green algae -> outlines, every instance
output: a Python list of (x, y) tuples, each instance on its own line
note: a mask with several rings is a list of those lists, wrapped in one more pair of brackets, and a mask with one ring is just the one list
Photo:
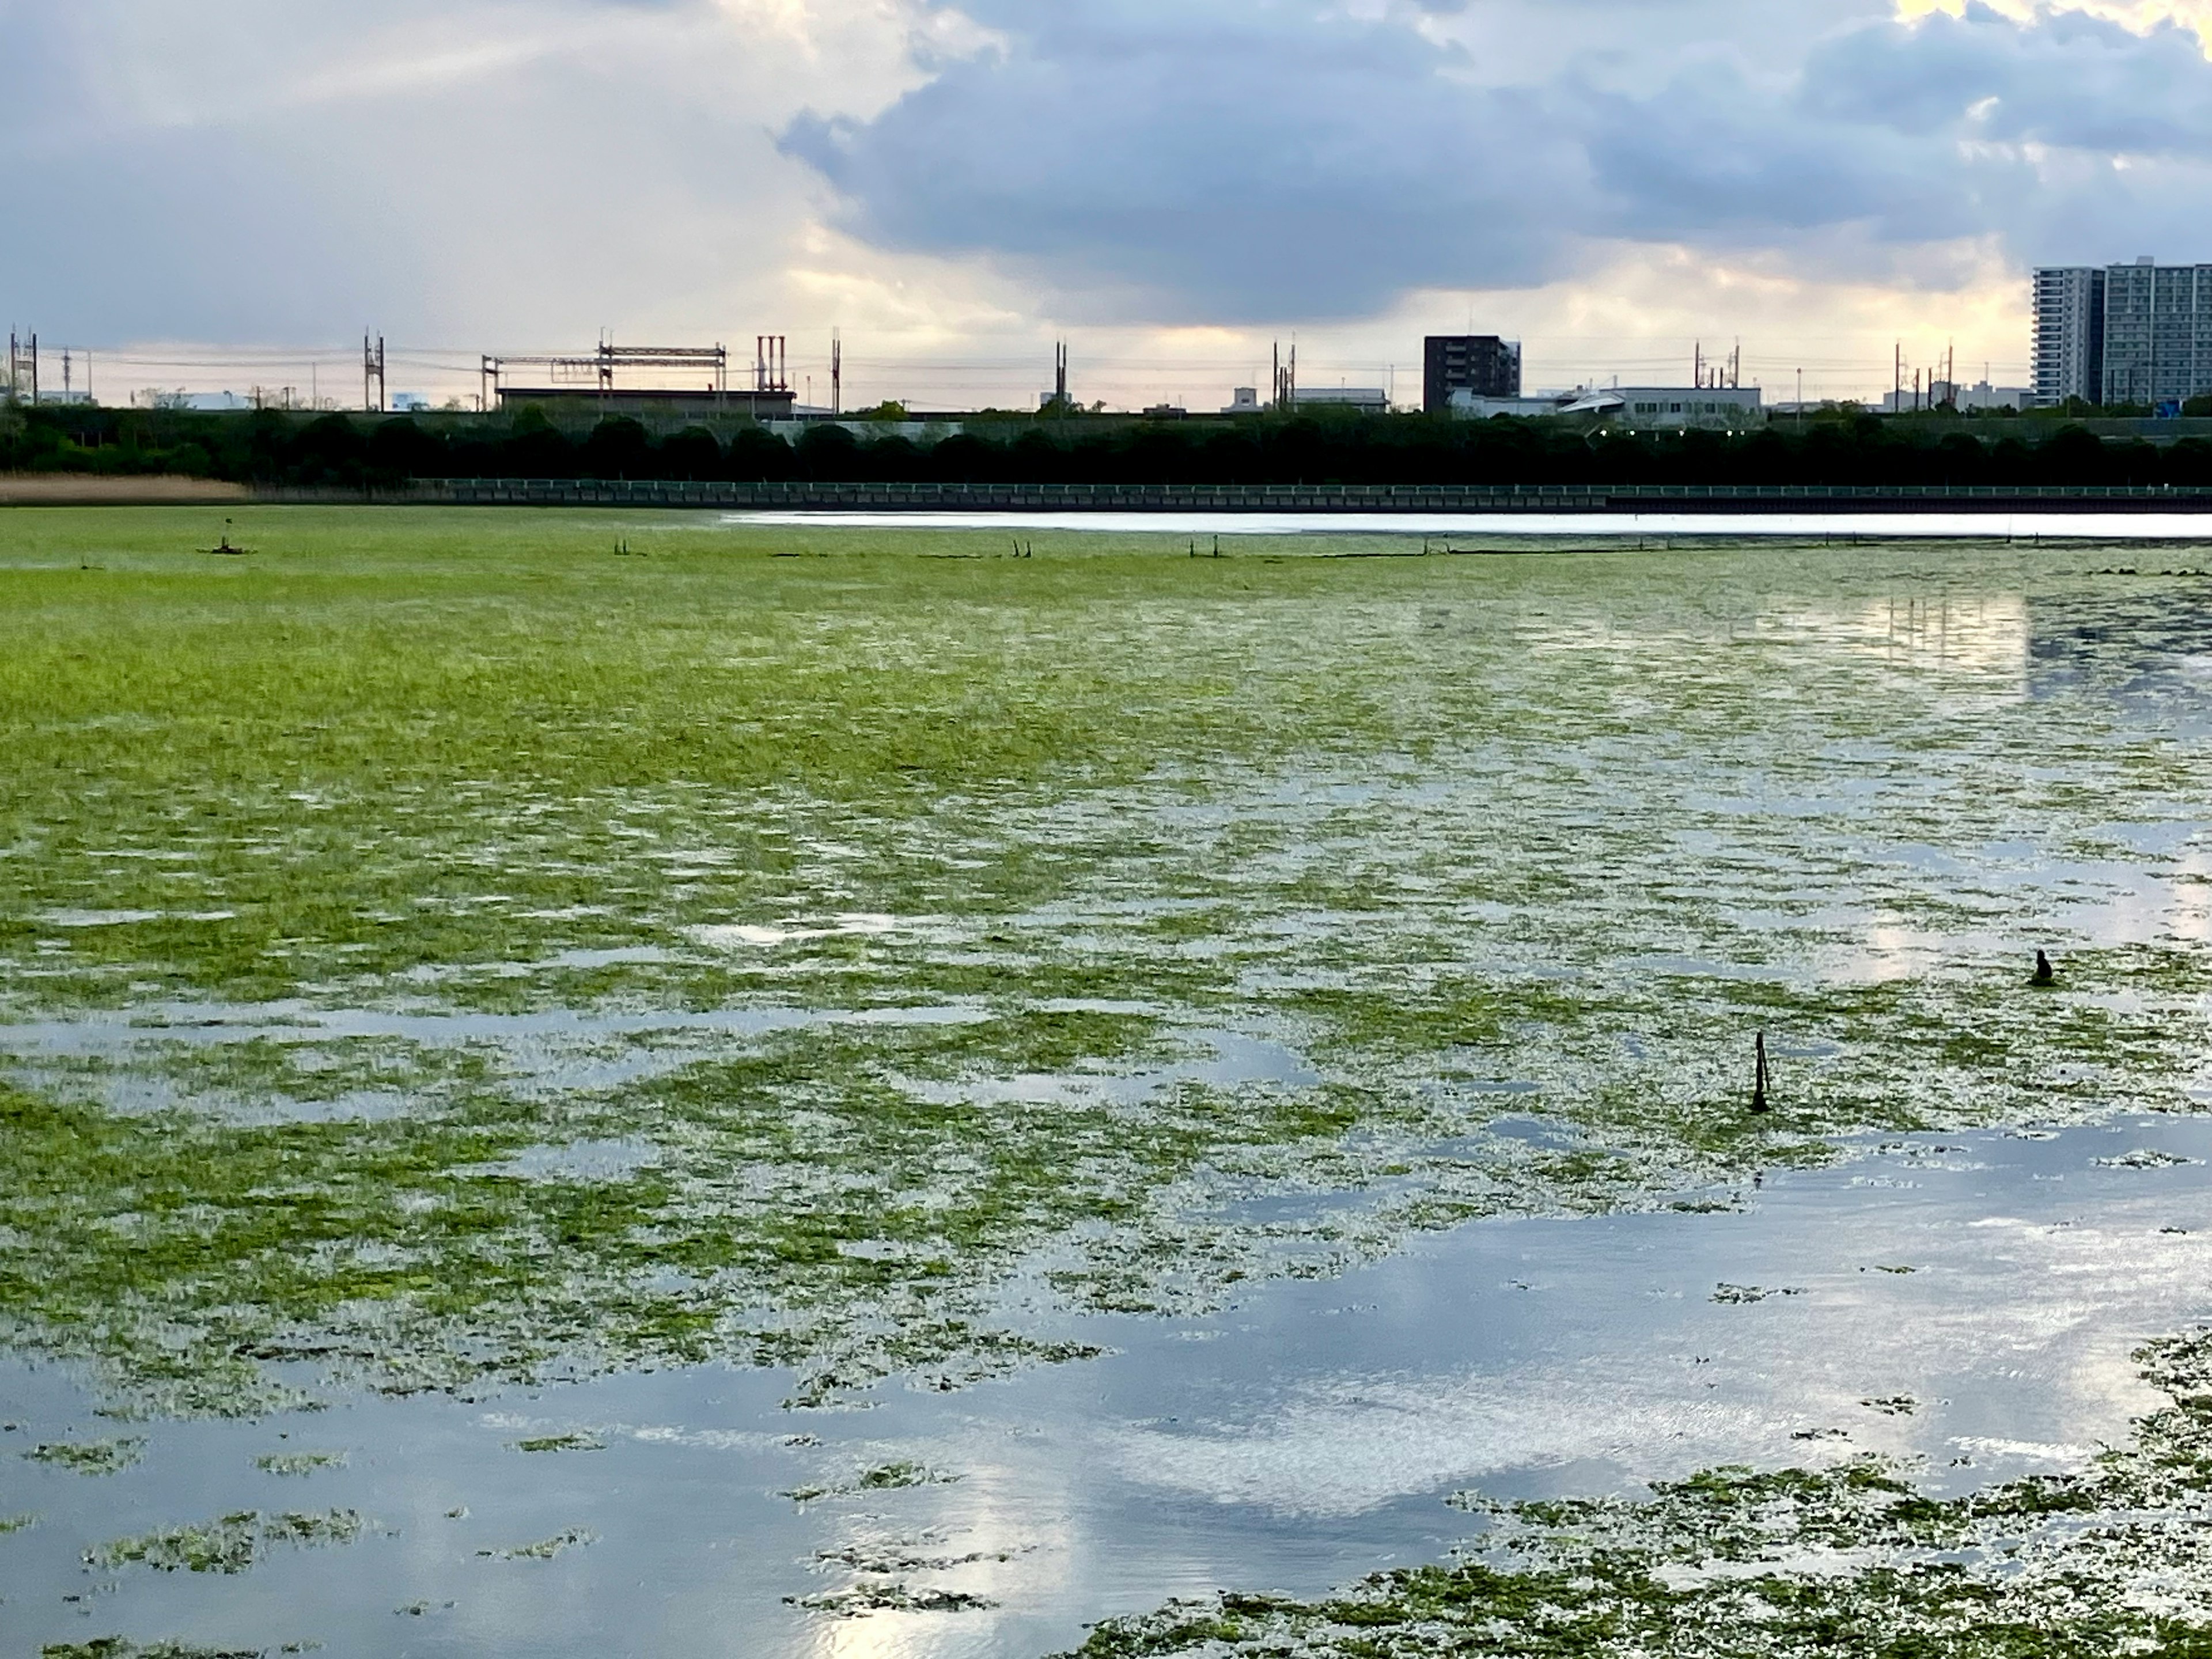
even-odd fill
[(325, 1547), (351, 1543), (367, 1529), (368, 1522), (354, 1510), (335, 1510), (321, 1512), (287, 1511), (273, 1515), (251, 1510), (229, 1513), (210, 1521), (162, 1528), (142, 1534), (113, 1540), (83, 1553), (87, 1566), (111, 1568), (141, 1564), (161, 1571), (231, 1574), (244, 1572), (264, 1558), (274, 1545)]
[(265, 1473), (284, 1477), (303, 1477), (326, 1470), (345, 1467), (349, 1459), (343, 1452), (321, 1451), (262, 1454), (253, 1458), (254, 1467)]
[(942, 1482), (957, 1478), (941, 1474), (910, 1460), (897, 1460), (888, 1463), (872, 1467), (862, 1473), (857, 1483), (860, 1491), (892, 1490)]
[[(295, 1401), (308, 1373), (399, 1390), (724, 1358), (793, 1365), (794, 1404), (828, 1404), (891, 1375), (936, 1388), (1097, 1350), (1026, 1334), (1026, 1309), (1189, 1309), (1256, 1276), (1328, 1273), (1470, 1216), (1719, 1205), (1759, 1169), (1834, 1158), (1864, 1133), (2191, 1110), (2205, 1060), (2200, 825), (2212, 816), (2185, 686), (2157, 680), (2164, 588), (2136, 583), (2124, 602), (2051, 556), (1989, 548), (1573, 555), (1541, 561), (1177, 560), (1152, 540), (1108, 538), (1017, 562), (923, 559), (960, 537), (729, 529), (681, 514), (625, 521), (656, 557), (611, 562), (588, 515), (256, 510), (252, 568), (192, 561), (193, 514), (15, 513), (0, 523), (0, 1303), (12, 1343), (88, 1362), (131, 1409), (251, 1412)], [(1775, 1054), (1774, 1111), (1747, 1110), (1753, 1033)], [(2032, 939), (2057, 946), (2061, 987), (2028, 995), (2021, 957)], [(2118, 924), (2084, 904), (2101, 895), (2155, 921)]]
[(856, 1618), (879, 1612), (945, 1613), (989, 1610), (999, 1605), (995, 1601), (973, 1593), (938, 1589), (915, 1589), (901, 1583), (861, 1584), (839, 1589), (785, 1597), (787, 1603), (838, 1617)]
[(91, 1442), (66, 1442), (40, 1443), (21, 1455), (27, 1459), (71, 1470), (76, 1473), (94, 1476), (115, 1474), (135, 1464), (142, 1458), (146, 1443), (142, 1437), (122, 1437)]
[(511, 1443), (513, 1449), (525, 1453), (538, 1454), (566, 1451), (592, 1451), (606, 1449), (605, 1443), (595, 1436), (580, 1433), (564, 1433), (555, 1435), (527, 1437)]
[(802, 1504), (832, 1498), (957, 1482), (961, 1477), (909, 1459), (899, 1459), (864, 1468), (848, 1479), (808, 1482), (780, 1493)]
[(503, 1560), (550, 1560), (568, 1549), (586, 1547), (597, 1540), (597, 1534), (585, 1528), (571, 1528), (526, 1545), (506, 1547), (479, 1549), (477, 1553), (479, 1557)]
[(1964, 1659), (2081, 1659), (2117, 1653), (2183, 1656), (2212, 1644), (2212, 1549), (2203, 1521), (2212, 1503), (2212, 1333), (2155, 1342), (2136, 1357), (2172, 1403), (2137, 1422), (2134, 1437), (2075, 1474), (2031, 1477), (1946, 1498), (1924, 1494), (1905, 1466), (1863, 1455), (1821, 1469), (1721, 1468), (1652, 1486), (1649, 1498), (1503, 1502), (1466, 1492), (1451, 1500), (1491, 1523), (1454, 1561), (1377, 1575), (1337, 1595), (1310, 1601), (1235, 1593), (1100, 1625), (1079, 1651), (1083, 1659), (1158, 1659), (1185, 1653), (1319, 1659), (1407, 1659), (1446, 1651), (1539, 1656), (1632, 1652), (1656, 1659), (1755, 1659), (1812, 1652)]

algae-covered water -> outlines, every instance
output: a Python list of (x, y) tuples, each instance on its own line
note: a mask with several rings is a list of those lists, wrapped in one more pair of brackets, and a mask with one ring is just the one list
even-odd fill
[[(2212, 664), (2203, 555), (2177, 544), (1616, 545), (1419, 557), (1419, 538), (1030, 533), (724, 522), (713, 516), (259, 510), (221, 513), (16, 511), (0, 520), (1, 1416), (0, 1638), (218, 1650), (1036, 1654), (1180, 1595), (1199, 1602), (1097, 1632), (1097, 1653), (1422, 1651), (1478, 1627), (1545, 1648), (1607, 1618), (1650, 1647), (1746, 1628), (1741, 1539), (1677, 1495), (1595, 1512), (1485, 1508), (1519, 1497), (1613, 1502), (1713, 1464), (1754, 1463), (1820, 1523), (1828, 1629), (1943, 1555), (1972, 1591), (1889, 1615), (1984, 1636), (2031, 1571), (1983, 1595), (1966, 1534), (2015, 1491), (2071, 1519), (2197, 1504), (2145, 1378), (2189, 1392), (2195, 1349), (2136, 1350), (2204, 1314), (2203, 1194)], [(2106, 1645), (2211, 1625), (2196, 1562), (2094, 1545), (2087, 1525), (2046, 1546)], [(1518, 1554), (1328, 1601), (1331, 1587), (1515, 1529)], [(1772, 1056), (1771, 1111), (1748, 1111), (1755, 1035)], [(1782, 1537), (1769, 1487), (1729, 1498)]]

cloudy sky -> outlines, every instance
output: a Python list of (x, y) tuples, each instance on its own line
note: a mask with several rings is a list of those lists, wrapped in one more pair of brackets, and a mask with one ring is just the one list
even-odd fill
[(1778, 394), (1886, 388), (1893, 341), (1923, 365), (1954, 343), (1961, 371), (2017, 381), (2027, 360), (2026, 271), (2034, 263), (2212, 259), (2212, 0), (0, 0), (0, 54), (12, 95), (0, 109), (0, 321), (92, 352), (103, 398), (137, 386), (303, 382), (358, 398), (356, 340), (366, 325), (392, 342), (393, 389), (474, 390), (476, 353), (702, 341), (786, 333), (794, 379), (823, 386), (830, 331), (845, 337), (848, 402), (891, 395), (939, 406), (1029, 401), (1049, 380), (1052, 341), (1072, 343), (1077, 394), (1121, 404), (1168, 397), (1205, 408), (1264, 374), (1271, 341), (1297, 338), (1306, 384), (1383, 384), (1417, 397), (1420, 335), (1474, 326), (1525, 339), (1531, 383), (1686, 377), (1692, 346), (1742, 345), (1747, 374)]

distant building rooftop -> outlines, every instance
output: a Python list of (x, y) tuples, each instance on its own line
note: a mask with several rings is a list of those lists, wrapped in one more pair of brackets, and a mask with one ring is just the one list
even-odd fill
[(796, 395), (789, 390), (732, 389), (722, 392), (710, 387), (602, 389), (597, 386), (572, 385), (553, 387), (500, 386), (496, 392), (502, 410), (531, 404), (609, 412), (679, 410), (700, 413), (750, 414), (762, 419), (787, 418), (796, 404)]
[(1299, 387), (1294, 392), (1294, 402), (1298, 406), (1347, 408), (1370, 413), (1388, 413), (1390, 406), (1388, 394), (1383, 388), (1324, 387), (1314, 388)]

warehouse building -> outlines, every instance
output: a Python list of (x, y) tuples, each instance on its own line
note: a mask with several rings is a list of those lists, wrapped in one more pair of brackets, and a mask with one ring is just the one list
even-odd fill
[(1602, 387), (1529, 398), (1492, 398), (1464, 392), (1455, 394), (1450, 406), (1454, 413), (1466, 418), (1485, 419), (1499, 417), (1579, 419), (1627, 431), (1743, 431), (1764, 424), (1766, 416), (1760, 388), (1755, 387)]

